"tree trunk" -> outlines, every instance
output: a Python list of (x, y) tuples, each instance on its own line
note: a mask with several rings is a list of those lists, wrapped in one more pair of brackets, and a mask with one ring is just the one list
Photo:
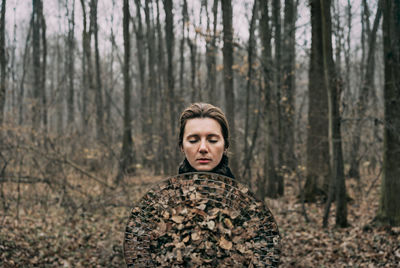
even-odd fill
[[(73, 128), (74, 118), (74, 77), (75, 73), (74, 66), (75, 56), (74, 58), (75, 39), (74, 35), (75, 27), (75, 0), (72, 0), (72, 6), (71, 17), (68, 17), (68, 53), (69, 55), (66, 60), (68, 61), (68, 84), (69, 88), (68, 92), (67, 111), (68, 116), (67, 121), (69, 128)], [(67, 6), (67, 15), (69, 10)]]
[(265, 119), (265, 132), (264, 134), (265, 138), (264, 161), (264, 179), (267, 183), (267, 187), (264, 184), (260, 187), (267, 190), (259, 193), (260, 198), (267, 196), (274, 198), (278, 196), (278, 182), (275, 168), (275, 164), (273, 142), (273, 125), (272, 116), (273, 112), (272, 105), (272, 97), (273, 73), (271, 68), (272, 64), (272, 52), (271, 39), (272, 35), (271, 31), (269, 13), (267, 0), (260, 0), (260, 5), (262, 14), (260, 21), (260, 31), (262, 47), (262, 64), (264, 81), (265, 111), (264, 117)]
[(211, 39), (211, 43), (209, 47), (209, 59), (210, 73), (211, 71), (209, 78), (209, 102), (213, 104), (218, 105), (217, 90), (217, 83), (216, 76), (217, 72), (216, 67), (216, 61), (218, 53), (217, 47), (216, 46), (217, 32), (218, 10), (218, 5), (219, 1), (218, 0), (214, 0), (212, 11), (213, 11), (213, 30)]
[[(96, 120), (97, 138), (101, 141), (104, 137), (104, 126), (103, 95), (101, 75), (100, 57), (99, 53), (98, 28), (97, 13), (98, 0), (92, 0), (91, 5), (91, 17), (92, 15), (91, 22), (93, 27), (95, 51), (96, 80), (95, 96), (96, 104)], [(93, 24), (92, 22), (93, 19)]]
[[(56, 63), (55, 71), (56, 77), (56, 88), (54, 93), (54, 97), (56, 100), (57, 105), (56, 106), (56, 117), (55, 122), (56, 131), (57, 135), (61, 136), (64, 130), (63, 127), (63, 115), (64, 111), (63, 102), (64, 98), (63, 93), (63, 81), (62, 74), (65, 72), (62, 68), (63, 62), (65, 59), (65, 55), (63, 58), (60, 39), (64, 39), (60, 36), (62, 35), (57, 35), (56, 44), (56, 53), (55, 57)], [(61, 20), (58, 20), (58, 31), (61, 32)], [(58, 8), (59, 12), (58, 15), (61, 19), (61, 13), (60, 2)]]
[(137, 24), (134, 24), (135, 33), (136, 37), (136, 45), (138, 61), (139, 83), (140, 101), (141, 99), (140, 110), (140, 114), (141, 132), (142, 136), (146, 136), (146, 122), (147, 118), (146, 109), (147, 98), (146, 96), (147, 92), (146, 87), (147, 89), (145, 78), (145, 70), (146, 66), (145, 59), (145, 51), (144, 47), (145, 43), (143, 31), (143, 26), (141, 14), (141, 5), (140, 0), (135, 0), (136, 10), (136, 18)]
[(353, 137), (353, 141), (350, 153), (350, 163), (349, 176), (360, 180), (359, 166), (361, 158), (359, 156), (359, 151), (361, 143), (361, 135), (363, 127), (364, 119), (368, 105), (368, 101), (374, 88), (375, 59), (375, 52), (377, 31), (379, 26), (380, 20), (382, 13), (382, 1), (380, 0), (378, 3), (378, 7), (374, 21), (372, 31), (368, 33), (368, 50), (366, 68), (364, 77), (362, 77), (362, 84), (359, 95), (356, 111), (358, 119), (355, 124)]
[(166, 145), (163, 139), (164, 135), (168, 132), (166, 129), (166, 123), (167, 117), (165, 112), (166, 94), (165, 88), (167, 88), (167, 84), (165, 62), (165, 57), (163, 41), (164, 40), (161, 27), (160, 16), (159, 0), (156, 0), (157, 8), (157, 32), (158, 40), (157, 38), (158, 50), (157, 49), (158, 57), (158, 89), (159, 101), (158, 110), (159, 118), (158, 122), (159, 128), (157, 133), (159, 138), (158, 141), (157, 152), (155, 156), (156, 157), (155, 172), (155, 176), (161, 173), (162, 169), (165, 175), (168, 171), (168, 160), (166, 156)]
[(190, 51), (190, 71), (191, 69), (190, 76), (190, 87), (192, 92), (191, 97), (191, 102), (193, 103), (200, 98), (198, 98), (198, 90), (196, 87), (196, 70), (197, 72), (196, 59), (197, 51), (196, 38), (193, 39), (195, 40), (191, 40), (189, 36), (187, 36), (187, 40)]
[[(96, 90), (94, 82), (91, 46), (91, 38), (93, 33), (95, 21), (94, 12), (92, 5), (94, 0), (92, 0), (90, 8), (90, 16), (89, 29), (85, 30), (87, 26), (86, 23), (86, 7), (85, 0), (81, 0), (81, 4), (83, 12), (84, 27), (83, 36), (83, 57), (85, 57), (85, 63), (86, 63), (85, 67), (86, 71), (83, 75), (86, 80), (88, 90), (84, 91), (83, 110), (83, 115), (85, 116), (83, 122), (83, 129), (87, 130), (88, 126), (88, 122), (91, 115), (92, 107), (93, 99), (93, 94), (97, 95), (96, 94)], [(98, 105), (96, 101), (97, 106)]]
[(82, 112), (81, 116), (82, 124), (82, 132), (86, 132), (87, 127), (88, 115), (88, 92), (89, 84), (87, 72), (87, 52), (87, 18), (85, 5), (84, 0), (80, 0), (82, 11), (82, 21), (83, 25), (82, 36), (82, 71)]
[(187, 1), (183, 0), (182, 9), (182, 25), (181, 32), (182, 36), (180, 41), (179, 56), (179, 89), (178, 96), (181, 96), (181, 99), (179, 99), (178, 106), (178, 110), (180, 111), (184, 109), (183, 104), (184, 102), (183, 97), (183, 93), (185, 90), (184, 74), (185, 72), (185, 54), (184, 56), (185, 48), (185, 44), (186, 36), (185, 31), (187, 24), (188, 20), (187, 7)]
[(399, 133), (400, 129), (400, 39), (400, 1), (383, 0), (383, 30), (384, 52), (385, 75), (384, 94), (385, 114), (384, 137), (384, 156), (383, 173), (381, 189), (380, 207), (377, 216), (379, 222), (393, 226), (400, 226), (400, 168), (399, 164), (400, 158), (400, 137)]
[(42, 84), (41, 77), (41, 61), (40, 57), (41, 53), (40, 42), (41, 37), (40, 36), (40, 25), (41, 27), (40, 18), (40, 12), (41, 0), (33, 0), (33, 4), (32, 21), (31, 19), (32, 25), (32, 55), (33, 63), (32, 65), (34, 77), (33, 86), (33, 94), (32, 115), (32, 125), (34, 130), (39, 130), (40, 126), (41, 112), (41, 88)]
[(319, 0), (310, 0), (311, 8), (312, 37), (310, 63), (309, 76), (309, 99), (307, 135), (307, 147), (306, 151), (307, 157), (306, 168), (307, 172), (305, 185), (304, 188), (306, 201), (311, 202), (315, 201), (316, 196), (322, 193), (326, 194), (329, 183), (330, 174), (329, 160), (328, 125), (328, 98), (324, 80), (323, 62), (322, 31), (322, 20)]
[[(174, 54), (174, 40), (173, 19), (173, 15), (172, 11), (173, 7), (173, 3), (172, 0), (164, 0), (165, 20), (166, 43), (167, 55), (167, 77), (168, 81), (167, 94), (167, 101), (169, 110), (170, 120), (170, 125), (171, 129), (169, 133), (170, 135), (168, 140), (171, 142), (175, 136), (176, 128), (176, 122), (178, 121), (176, 117), (175, 100), (175, 93), (174, 86), (175, 82), (174, 69), (174, 60), (173, 62)], [(169, 173), (175, 172), (175, 167), (177, 163), (178, 147), (174, 144), (168, 144), (167, 150), (169, 153), (168, 159), (172, 162), (168, 165), (169, 167)]]
[(233, 61), (233, 39), (232, 16), (232, 5), (231, 0), (222, 0), (223, 26), (223, 51), (224, 73), (224, 89), (225, 95), (226, 113), (231, 133), (231, 150), (232, 156), (230, 160), (231, 162), (230, 166), (232, 167), (234, 173), (238, 175), (238, 164), (236, 147), (235, 108), (234, 83), (233, 70), (232, 71)]
[(40, 18), (41, 32), (42, 50), (41, 83), (41, 99), (42, 113), (41, 113), (43, 124), (43, 128), (45, 133), (47, 133), (48, 121), (47, 116), (47, 105), (46, 84), (46, 79), (47, 57), (47, 48), (46, 27), (46, 23), (43, 12), (43, 2), (41, 2), (40, 11), (40, 15), (39, 13)]
[(2, 126), (4, 119), (3, 120), (5, 106), (6, 90), (6, 66), (5, 45), (5, 18), (6, 4), (6, 0), (3, 0), (2, 3), (1, 9), (0, 28), (0, 69), (1, 67), (0, 74), (0, 127)]
[[(104, 106), (105, 111), (106, 123), (105, 121), (106, 128), (108, 128), (112, 127), (112, 116), (111, 109), (113, 100), (114, 86), (114, 64), (116, 45), (115, 41), (114, 26), (114, 20), (115, 0), (112, 0), (112, 9), (110, 19), (110, 33), (111, 47), (109, 67), (109, 75), (108, 84), (106, 88), (106, 93), (105, 108)], [(110, 131), (107, 136), (107, 137), (109, 141), (113, 141), (114, 132)]]
[(129, 23), (130, 19), (129, 4), (129, 0), (124, 0), (123, 5), (123, 28), (124, 50), (124, 63), (123, 67), (124, 87), (124, 110), (123, 131), (123, 135), (122, 148), (120, 160), (120, 166), (118, 174), (116, 180), (116, 184), (120, 183), (124, 174), (128, 173), (132, 173), (135, 171), (135, 167), (133, 165), (135, 161), (135, 156), (133, 148), (133, 144), (131, 126), (131, 116), (130, 112), (131, 104), (131, 96), (130, 92), (131, 88), (130, 69), (130, 42)]
[(283, 175), (282, 173), (284, 165), (284, 160), (283, 156), (285, 140), (284, 139), (284, 134), (282, 126), (283, 122), (283, 118), (282, 116), (283, 112), (281, 104), (282, 100), (282, 67), (281, 60), (282, 62), (281, 47), (282, 43), (281, 32), (281, 5), (280, 0), (273, 0), (273, 22), (275, 29), (275, 60), (274, 64), (275, 68), (275, 80), (276, 98), (277, 108), (278, 142), (278, 160), (277, 167), (280, 171), (276, 173), (277, 179), (277, 195), (281, 197), (284, 193), (284, 188)]
[(332, 41), (331, 37), (332, 33), (331, 14), (330, 10), (331, 4), (330, 0), (328, 1), (320, 0), (318, 8), (320, 12), (322, 27), (321, 35), (322, 47), (322, 54), (324, 78), (324, 87), (327, 91), (329, 112), (329, 136), (330, 158), (330, 166), (332, 173), (330, 184), (330, 189), (324, 217), (324, 226), (327, 226), (327, 216), (329, 212), (330, 203), (333, 198), (333, 194), (335, 194), (336, 204), (336, 225), (340, 227), (347, 227), (347, 200), (344, 172), (341, 133), (341, 120), (339, 110), (339, 104), (341, 88), (341, 82), (339, 76), (336, 72), (335, 65), (333, 60), (332, 45)]
[(285, 0), (284, 17), (284, 27), (282, 49), (286, 53), (282, 53), (282, 70), (283, 74), (281, 106), (282, 112), (282, 134), (281, 139), (283, 142), (283, 157), (285, 166), (292, 171), (296, 169), (295, 164), (295, 125), (294, 127), (295, 119), (295, 71), (296, 73), (295, 62), (296, 55), (295, 48), (295, 41), (297, 9), (297, 6), (294, 0)]
[(154, 93), (156, 89), (156, 82), (155, 62), (154, 58), (155, 54), (154, 28), (151, 23), (150, 12), (150, 0), (145, 0), (145, 10), (146, 30), (148, 58), (148, 77), (149, 77), (145, 94), (147, 99), (146, 112), (146, 120), (144, 125), (145, 127), (143, 134), (144, 144), (144, 164), (147, 168), (151, 162), (150, 160), (154, 158), (154, 154), (152, 145), (153, 141), (153, 135), (154, 113), (153, 114), (154, 107)]
[[(205, 58), (207, 69), (207, 79), (206, 83), (207, 95), (207, 101), (212, 104), (215, 103), (215, 83), (216, 79), (215, 66), (215, 55), (216, 51), (215, 44), (215, 37), (212, 32), (210, 26), (210, 16), (208, 12), (208, 1), (205, 1), (205, 7), (207, 20), (206, 37), (206, 60)], [(218, 1), (214, 0), (214, 4), (218, 5)], [(214, 5), (213, 10), (214, 12)]]
[[(253, 5), (252, 14), (249, 27), (248, 56), (248, 71), (246, 79), (247, 80), (246, 91), (245, 110), (244, 145), (244, 151), (243, 155), (244, 157), (243, 161), (244, 165), (244, 169), (242, 179), (244, 181), (250, 180), (249, 176), (245, 178), (246, 172), (249, 168), (248, 166), (250, 162), (249, 158), (253, 157), (249, 153), (249, 145), (248, 141), (249, 137), (250, 121), (250, 100), (251, 92), (253, 88), (254, 81), (253, 80), (253, 58), (255, 50), (254, 48), (256, 47), (254, 34), (257, 17), (258, 7), (258, 0), (255, 0)], [(258, 124), (254, 126), (258, 129)]]

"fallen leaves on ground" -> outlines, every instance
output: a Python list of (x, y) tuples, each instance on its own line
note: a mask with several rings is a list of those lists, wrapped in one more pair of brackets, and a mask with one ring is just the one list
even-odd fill
[[(23, 194), (30, 203), (21, 203), (19, 217), (16, 218), (15, 209), (9, 210), (6, 216), (0, 209), (0, 267), (124, 267), (123, 250), (123, 242), (126, 224), (132, 207), (97, 206), (91, 210), (77, 209), (74, 214), (63, 208), (57, 203), (50, 204), (46, 207), (42, 205), (36, 205), (35, 198), (42, 193), (31, 186)], [(379, 205), (379, 183), (376, 183), (369, 194), (366, 194), (375, 177), (371, 176), (363, 176), (360, 188), (354, 180), (348, 180), (347, 190), (353, 201), (348, 204), (348, 219), (351, 226), (343, 229), (334, 227), (334, 205), (332, 209), (328, 229), (322, 229), (323, 204), (306, 204), (306, 209), (311, 222), (305, 223), (298, 198), (297, 181), (287, 177), (285, 184), (285, 196), (276, 200), (268, 199), (266, 201), (278, 224), (282, 238), (281, 245), (281, 267), (400, 267), (400, 227), (377, 227), (371, 224)], [(130, 203), (136, 201), (149, 189), (148, 182), (159, 181), (159, 177), (142, 179), (130, 177), (129, 184), (123, 191), (129, 194)], [(107, 193), (107, 202), (127, 199), (120, 190)], [(191, 237), (184, 237), (182, 243), (191, 239), (201, 239), (200, 234), (192, 233)], [(161, 233), (166, 227), (161, 222), (158, 228)], [(165, 218), (169, 219), (172, 215), (165, 214)], [(147, 188), (140, 186), (142, 180)], [(75, 199), (84, 198), (77, 195)], [(226, 230), (229, 224), (224, 223)], [(212, 227), (211, 222), (206, 228)]]

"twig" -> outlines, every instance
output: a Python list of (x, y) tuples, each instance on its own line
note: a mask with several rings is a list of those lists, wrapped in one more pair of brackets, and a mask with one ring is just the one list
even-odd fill
[(50, 157), (48, 153), (44, 153), (34, 148), (27, 146), (22, 146), (19, 148), (22, 148), (33, 151), (50, 160), (52, 160), (69, 165), (70, 166), (77, 170), (91, 179), (110, 189), (114, 189), (115, 188), (104, 181), (103, 181), (97, 178), (93, 175), (86, 171), (81, 167), (71, 161), (65, 156), (64, 155), (64, 159), (61, 159), (57, 157)]
[(309, 223), (310, 221), (308, 217), (305, 205), (305, 201), (304, 190), (302, 188), (301, 184), (300, 173), (299, 173), (297, 165), (295, 170), (298, 183), (299, 190), (300, 192), (300, 196), (302, 207), (302, 213), (304, 217), (306, 223)]
[(63, 162), (66, 164), (70, 165), (70, 166), (79, 171), (88, 177), (103, 185), (104, 186), (108, 187), (106, 188), (114, 189), (114, 187), (101, 180), (100, 180), (80, 167), (76, 164), (66, 158), (65, 158)]
[(379, 178), (380, 178), (382, 171), (383, 168), (381, 167), (377, 176), (372, 183), (368, 189), (365, 195), (365, 197), (367, 197), (372, 189), (375, 185)]

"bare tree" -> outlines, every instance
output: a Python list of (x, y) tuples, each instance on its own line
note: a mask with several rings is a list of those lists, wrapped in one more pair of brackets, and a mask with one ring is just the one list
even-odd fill
[(47, 132), (48, 123), (47, 100), (46, 86), (47, 54), (47, 47), (46, 28), (46, 23), (43, 11), (43, 2), (41, 2), (41, 6), (39, 10), (40, 22), (41, 30), (42, 52), (41, 73), (41, 101), (42, 111), (41, 115), (45, 132)]
[(217, 32), (216, 28), (217, 26), (217, 22), (218, 6), (219, 0), (214, 0), (212, 9), (213, 15), (213, 29), (211, 30), (209, 14), (208, 13), (208, 9), (206, 6), (207, 16), (207, 25), (206, 48), (206, 55), (207, 77), (208, 101), (213, 104), (217, 105), (216, 100), (217, 100), (216, 95), (216, 60), (218, 51), (216, 46)]
[(400, 1), (383, 0), (383, 28), (384, 50), (385, 77), (384, 92), (385, 115), (384, 136), (384, 156), (383, 173), (381, 190), (380, 207), (376, 218), (379, 222), (393, 226), (400, 226), (400, 169), (399, 165), (400, 157), (400, 137), (399, 133), (400, 127), (400, 56)]
[[(253, 79), (253, 65), (255, 57), (256, 52), (255, 47), (256, 47), (255, 38), (255, 32), (258, 10), (258, 0), (255, 0), (253, 5), (252, 14), (249, 27), (248, 56), (248, 70), (246, 80), (247, 78), (246, 92), (245, 109), (244, 146), (244, 151), (243, 155), (244, 157), (243, 161), (244, 165), (244, 170), (242, 174), (242, 179), (248, 181), (249, 177), (245, 178), (246, 174), (250, 169), (250, 165), (252, 154), (250, 154), (249, 145), (248, 138), (249, 140), (250, 118), (250, 97), (254, 82)], [(258, 125), (255, 126), (257, 129)]]
[(68, 94), (67, 109), (68, 113), (67, 120), (69, 127), (72, 127), (74, 120), (74, 96), (75, 92), (74, 87), (74, 82), (75, 70), (74, 65), (75, 59), (74, 55), (75, 43), (75, 38), (74, 34), (75, 30), (75, 0), (72, 0), (72, 6), (71, 15), (69, 16), (69, 12), (68, 1), (66, 4), (67, 8), (68, 24), (68, 38), (67, 36), (68, 52), (69, 56), (66, 59), (68, 67)]
[(41, 104), (40, 106), (41, 98), (41, 88), (42, 84), (41, 77), (41, 61), (40, 57), (41, 53), (41, 49), (40, 25), (41, 25), (40, 18), (41, 0), (33, 0), (32, 5), (33, 8), (31, 21), (32, 25), (32, 52), (33, 66), (32, 64), (34, 78), (33, 87), (33, 100), (34, 102), (32, 106), (32, 124), (34, 129), (38, 130), (40, 126), (41, 112)]
[(122, 176), (127, 173), (131, 173), (135, 171), (135, 167), (133, 165), (135, 161), (135, 156), (133, 148), (133, 144), (131, 126), (131, 116), (130, 112), (131, 100), (131, 96), (130, 89), (131, 91), (130, 65), (130, 38), (129, 25), (130, 17), (129, 4), (129, 0), (124, 0), (123, 7), (123, 27), (124, 49), (124, 63), (123, 67), (124, 87), (124, 109), (123, 132), (122, 150), (121, 152), (119, 172), (116, 178), (116, 184), (119, 184), (122, 179)]
[(165, 23), (167, 60), (167, 79), (168, 83), (167, 92), (167, 100), (170, 118), (170, 127), (171, 127), (169, 142), (167, 151), (170, 153), (169, 158), (175, 164), (168, 165), (170, 169), (169, 174), (174, 172), (173, 166), (176, 165), (177, 160), (176, 158), (178, 154), (177, 152), (178, 148), (171, 142), (173, 137), (175, 137), (176, 128), (176, 124), (175, 93), (175, 87), (174, 64), (173, 60), (174, 58), (174, 44), (175, 42), (173, 24), (173, 4), (172, 0), (163, 0), (165, 13)]
[(321, 35), (316, 38), (320, 38), (322, 46), (322, 51), (323, 71), (324, 87), (327, 91), (328, 99), (329, 111), (328, 115), (329, 119), (329, 136), (330, 158), (330, 168), (332, 172), (330, 180), (328, 199), (323, 222), (324, 226), (327, 226), (327, 219), (329, 211), (330, 203), (333, 199), (335, 193), (336, 207), (336, 225), (340, 227), (347, 227), (347, 200), (344, 173), (341, 130), (341, 120), (339, 110), (339, 102), (341, 89), (342, 85), (333, 60), (332, 45), (331, 1), (314, 1), (314, 11), (319, 12), (321, 24)]
[(143, 137), (145, 146), (144, 147), (144, 151), (145, 165), (148, 166), (150, 162), (147, 160), (153, 159), (153, 155), (152, 138), (153, 134), (154, 114), (153, 110), (155, 99), (156, 85), (155, 58), (155, 45), (154, 28), (151, 19), (150, 0), (145, 0), (145, 5), (144, 12), (145, 10), (146, 32), (147, 43), (148, 75), (148, 81), (145, 94), (147, 102), (141, 104), (146, 106), (146, 120), (144, 123), (145, 128)]
[(224, 86), (225, 98), (226, 112), (231, 132), (231, 149), (232, 155), (231, 160), (231, 164), (234, 173), (238, 174), (238, 157), (236, 147), (237, 147), (235, 138), (236, 140), (235, 113), (235, 105), (234, 84), (233, 69), (232, 71), (233, 61), (233, 39), (232, 16), (232, 5), (231, 0), (222, 0), (223, 30), (223, 51), (224, 73)]
[(265, 126), (264, 141), (264, 177), (258, 184), (258, 194), (260, 198), (264, 198), (265, 196), (274, 197), (278, 196), (278, 181), (275, 166), (273, 142), (273, 120), (272, 116), (273, 112), (272, 106), (273, 88), (272, 52), (272, 48), (271, 41), (272, 33), (270, 25), (269, 9), (267, 0), (260, 0), (261, 13), (260, 24), (260, 32), (262, 47), (262, 58), (261, 62), (263, 70), (264, 90), (264, 95), (265, 107), (264, 114)]
[[(143, 30), (142, 16), (141, 11), (142, 9), (140, 0), (135, 0), (136, 12), (136, 16), (135, 23), (133, 24), (135, 32), (138, 68), (139, 78), (139, 89), (141, 103), (140, 108), (140, 115), (141, 133), (142, 137), (146, 135), (146, 131), (148, 124), (146, 124), (147, 118), (147, 104), (146, 106), (147, 100), (147, 85), (145, 80), (146, 68), (145, 55), (146, 57), (145, 49), (146, 39), (145, 41)], [(145, 158), (142, 159), (145, 161)]]
[(91, 106), (89, 100), (93, 94), (94, 88), (93, 73), (93, 69), (91, 51), (91, 40), (93, 29), (92, 25), (93, 21), (91, 14), (89, 17), (89, 24), (87, 21), (87, 17), (86, 4), (85, 0), (80, 0), (82, 9), (83, 21), (82, 44), (83, 57), (82, 58), (82, 69), (83, 73), (82, 78), (83, 89), (82, 100), (82, 127), (84, 132), (86, 130), (89, 117), (89, 111)]
[[(277, 152), (278, 156), (277, 163), (278, 169), (282, 169), (284, 165), (284, 144), (286, 143), (282, 126), (283, 124), (283, 120), (282, 115), (284, 112), (281, 105), (282, 99), (282, 54), (281, 50), (282, 46), (281, 19), (281, 5), (280, 0), (273, 0), (273, 24), (275, 29), (274, 33), (275, 49), (274, 61), (275, 73), (275, 85), (276, 95), (277, 117), (276, 115), (277, 123), (277, 128), (278, 132), (277, 135), (278, 145)], [(277, 180), (277, 195), (281, 197), (284, 193), (284, 187), (283, 176), (282, 172), (277, 172), (276, 176)]]
[(328, 125), (328, 98), (324, 78), (323, 61), (322, 28), (320, 7), (319, 0), (314, 0), (309, 2), (311, 3), (311, 17), (312, 35), (309, 76), (309, 89), (308, 93), (309, 105), (308, 110), (307, 143), (307, 160), (306, 165), (307, 175), (304, 188), (306, 201), (315, 201), (316, 196), (323, 192), (326, 194), (329, 183), (330, 173), (329, 160)]
[[(185, 81), (184, 77), (185, 71), (185, 57), (184, 53), (185, 51), (186, 29), (188, 21), (187, 6), (187, 1), (183, 0), (182, 7), (182, 21), (181, 34), (182, 34), (180, 42), (179, 51), (179, 90), (178, 95), (182, 97), (185, 89)], [(181, 110), (183, 109), (183, 100), (181, 99), (178, 104), (178, 109)]]
[(295, 156), (294, 154), (295, 150), (294, 146), (295, 142), (295, 92), (296, 88), (295, 81), (295, 74), (296, 70), (295, 65), (296, 54), (295, 47), (295, 41), (297, 9), (297, 1), (291, 0), (285, 0), (284, 15), (284, 25), (282, 45), (282, 50), (286, 53), (282, 53), (282, 88), (281, 103), (282, 119), (281, 136), (284, 164), (291, 170), (295, 170)]
[[(379, 26), (380, 21), (382, 14), (382, 2), (381, 0), (378, 2), (378, 6), (375, 17), (372, 30), (368, 31), (367, 35), (368, 39), (368, 46), (367, 61), (365, 66), (366, 68), (365, 72), (363, 72), (361, 87), (357, 103), (356, 110), (359, 119), (355, 122), (353, 138), (352, 148), (350, 152), (350, 163), (349, 176), (360, 180), (359, 165), (361, 159), (359, 155), (359, 151), (361, 143), (361, 134), (362, 132), (365, 114), (368, 106), (368, 100), (369, 100), (374, 88), (375, 59), (375, 53), (377, 33)], [(367, 8), (367, 2), (363, 1), (364, 6)]]
[(95, 52), (96, 79), (95, 97), (96, 107), (96, 120), (97, 138), (100, 140), (104, 138), (104, 126), (103, 95), (103, 91), (102, 87), (100, 59), (99, 49), (98, 30), (97, 12), (98, 0), (91, 0), (91, 5), (90, 9), (91, 13), (91, 25), (93, 28)]
[(166, 144), (163, 140), (163, 136), (168, 132), (166, 126), (167, 116), (165, 112), (166, 94), (166, 89), (168, 84), (165, 64), (164, 41), (163, 33), (161, 28), (160, 13), (159, 0), (156, 0), (157, 10), (157, 41), (158, 47), (157, 51), (158, 59), (158, 84), (157, 82), (158, 88), (159, 101), (158, 110), (158, 123), (159, 127), (158, 132), (158, 142), (156, 158), (155, 169), (155, 174), (160, 174), (162, 169), (165, 175), (168, 173), (168, 161), (166, 153)]
[(3, 0), (2, 3), (1, 9), (0, 26), (0, 69), (1, 67), (0, 74), (0, 126), (2, 125), (3, 121), (4, 111), (5, 107), (6, 89), (6, 65), (5, 44), (5, 18), (6, 4), (6, 0)]

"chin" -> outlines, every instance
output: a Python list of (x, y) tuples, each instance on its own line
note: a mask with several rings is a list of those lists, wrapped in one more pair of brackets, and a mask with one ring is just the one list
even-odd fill
[(195, 170), (202, 172), (200, 171), (208, 172), (212, 170), (213, 168), (212, 167), (204, 166), (200, 166), (194, 169), (197, 169)]

